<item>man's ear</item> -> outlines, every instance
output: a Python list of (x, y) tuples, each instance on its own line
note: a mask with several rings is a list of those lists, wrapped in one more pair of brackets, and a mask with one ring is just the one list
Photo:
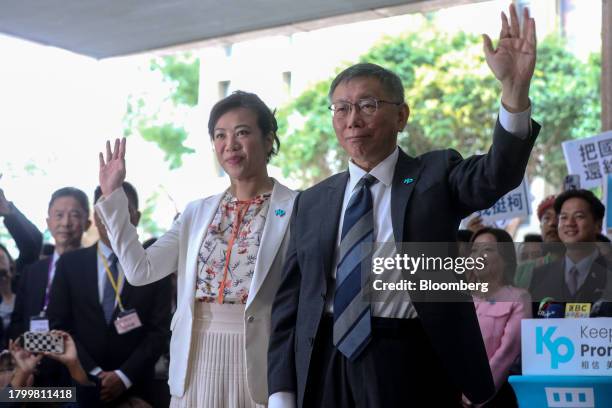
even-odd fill
[(398, 122), (400, 131), (404, 130), (407, 124), (408, 119), (410, 115), (410, 110), (409, 106), (405, 103), (399, 106)]
[(92, 223), (91, 219), (88, 218), (85, 223), (84, 225), (84, 229), (83, 232), (84, 232), (88, 231), (92, 224)]

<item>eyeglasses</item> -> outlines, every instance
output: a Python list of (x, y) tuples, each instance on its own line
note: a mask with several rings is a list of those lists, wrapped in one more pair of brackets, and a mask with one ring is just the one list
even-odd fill
[(334, 117), (341, 118), (347, 117), (355, 106), (359, 112), (360, 112), (367, 116), (373, 115), (377, 112), (379, 105), (384, 103), (399, 106), (403, 103), (399, 102), (394, 102), (376, 99), (374, 98), (359, 99), (356, 103), (344, 101), (334, 103), (328, 107)]

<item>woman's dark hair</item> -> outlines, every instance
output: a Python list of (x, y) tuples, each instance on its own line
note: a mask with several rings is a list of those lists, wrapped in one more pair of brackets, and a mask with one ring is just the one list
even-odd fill
[(523, 242), (528, 242), (532, 243), (543, 242), (542, 236), (539, 234), (531, 233), (524, 235), (524, 239)]
[(502, 277), (502, 282), (505, 286), (513, 283), (517, 264), (517, 258), (513, 240), (511, 236), (504, 230), (496, 228), (486, 227), (474, 233), (471, 240), (473, 244), (477, 237), (486, 233), (493, 235), (498, 243), (502, 243), (502, 245), (497, 245), (497, 249), (503, 260), (505, 265)]
[(266, 161), (269, 162), (272, 155), (276, 155), (280, 148), (280, 141), (277, 135), (278, 125), (275, 116), (275, 111), (271, 111), (269, 107), (255, 94), (242, 91), (235, 91), (230, 95), (216, 103), (213, 107), (211, 111), (208, 123), (208, 130), (211, 140), (213, 140), (215, 126), (220, 117), (229, 111), (240, 108), (250, 109), (257, 116), (257, 124), (263, 136), (273, 135), (273, 146), (271, 151), (267, 152)]
[(15, 269), (15, 261), (12, 257), (8, 250), (4, 245), (0, 243), (0, 251), (4, 252), (7, 256), (9, 262), (9, 266), (14, 277)]
[(457, 242), (470, 242), (471, 238), (472, 238), (473, 232), (469, 230), (465, 229), (459, 229), (457, 232)]

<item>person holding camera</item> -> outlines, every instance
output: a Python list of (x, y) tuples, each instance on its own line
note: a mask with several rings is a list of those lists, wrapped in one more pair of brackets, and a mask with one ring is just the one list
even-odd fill
[[(17, 340), (9, 342), (9, 350), (15, 362), (15, 369), (13, 377), (8, 387), (15, 388), (20, 388), (32, 386), (34, 379), (34, 375), (40, 362), (43, 357), (48, 357), (60, 363), (67, 368), (73, 383), (71, 385), (76, 387), (76, 398), (78, 407), (94, 407), (99, 405), (100, 397), (100, 393), (99, 382), (95, 376), (91, 376), (87, 374), (81, 365), (74, 340), (67, 332), (56, 330), (49, 332), (53, 336), (59, 336), (62, 338), (64, 349), (62, 353), (47, 352), (41, 353), (34, 353), (27, 350), (22, 347)], [(9, 407), (13, 407), (21, 406), (21, 403), (8, 404)], [(74, 407), (74, 404), (68, 403), (67, 405)]]

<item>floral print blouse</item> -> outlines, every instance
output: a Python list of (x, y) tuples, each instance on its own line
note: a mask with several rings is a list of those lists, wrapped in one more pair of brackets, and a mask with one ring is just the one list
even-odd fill
[(250, 286), (254, 273), (257, 256), (269, 206), (271, 193), (259, 195), (247, 201), (240, 201), (227, 190), (220, 203), (201, 245), (198, 256), (197, 266), (196, 299), (203, 302), (216, 303), (246, 304)]

